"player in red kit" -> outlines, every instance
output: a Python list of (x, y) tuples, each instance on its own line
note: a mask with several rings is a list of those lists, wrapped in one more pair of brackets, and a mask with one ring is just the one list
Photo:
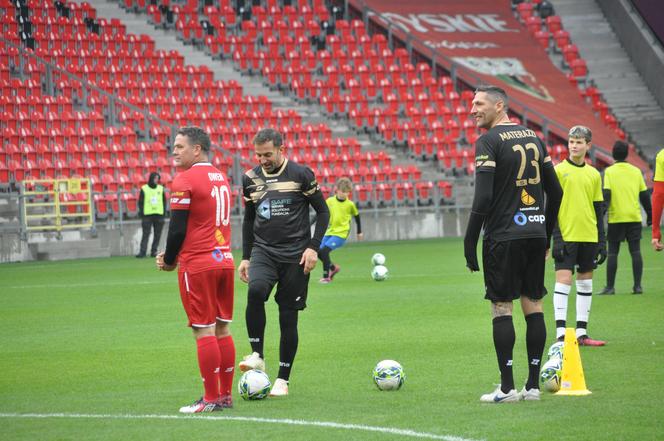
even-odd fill
[(196, 127), (183, 127), (177, 133), (173, 149), (175, 164), (183, 170), (173, 180), (170, 203), (171, 216), (165, 253), (158, 253), (156, 261), (159, 270), (171, 271), (177, 268), (181, 298), (197, 345), (198, 362), (204, 386), (204, 396), (192, 404), (181, 408), (181, 413), (194, 413), (219, 411), (226, 407), (232, 407), (231, 391), (235, 360), (235, 349), (229, 326), (232, 319), (234, 295), (234, 264), (230, 249), (231, 241), (230, 213), (231, 207), (230, 188), (226, 176), (209, 163), (210, 138), (204, 130)]

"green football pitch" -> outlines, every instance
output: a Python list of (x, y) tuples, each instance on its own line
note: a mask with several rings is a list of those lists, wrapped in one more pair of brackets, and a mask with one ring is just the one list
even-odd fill
[[(300, 344), (291, 379), (290, 397), (250, 402), (235, 396), (235, 408), (203, 416), (180, 416), (177, 409), (202, 395), (193, 342), (178, 295), (176, 273), (157, 272), (152, 259), (118, 258), (0, 265), (0, 440), (153, 440), (259, 439), (272, 440), (386, 440), (409, 439), (476, 440), (664, 440), (661, 399), (664, 393), (664, 256), (651, 250), (644, 230), (644, 296), (631, 295), (631, 266), (626, 246), (621, 250), (616, 296), (594, 296), (589, 328), (591, 336), (609, 341), (604, 348), (579, 348), (590, 396), (566, 397), (543, 394), (542, 401), (497, 405), (479, 403), (479, 396), (492, 390), (499, 379), (491, 335), (490, 304), (483, 298), (482, 276), (466, 271), (460, 239), (350, 244), (332, 254), (343, 269), (331, 285), (319, 285), (320, 265), (313, 274), (307, 309), (300, 315)], [(381, 393), (372, 383), (371, 370), (381, 359), (396, 359), (403, 364), (407, 377), (402, 390)], [(244, 322), (246, 286), (237, 280), (234, 331), (238, 359), (250, 352)], [(278, 364), (278, 326), (276, 306), (269, 300), (266, 339), (267, 370), (273, 380)], [(515, 306), (517, 341), (514, 357), (515, 375), (519, 389), (526, 377), (525, 326), (519, 307)], [(383, 283), (370, 279), (370, 256), (375, 252), (385, 253), (391, 278)], [(550, 294), (545, 301), (549, 345), (553, 340), (553, 316)], [(604, 286), (605, 266), (596, 271), (595, 293)], [(549, 261), (546, 286), (553, 291), (553, 269)], [(574, 294), (570, 300), (569, 323), (574, 321)]]

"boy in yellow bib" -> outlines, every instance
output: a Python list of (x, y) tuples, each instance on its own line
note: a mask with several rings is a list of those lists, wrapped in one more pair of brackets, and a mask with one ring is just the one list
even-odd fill
[(363, 235), (361, 231), (361, 225), (359, 212), (354, 202), (349, 199), (352, 189), (351, 181), (347, 178), (340, 178), (335, 187), (335, 194), (326, 200), (330, 213), (330, 219), (328, 228), (322, 241), (318, 253), (319, 258), (323, 263), (323, 276), (318, 283), (326, 284), (330, 283), (335, 275), (340, 271), (340, 266), (331, 262), (330, 253), (334, 250), (343, 246), (350, 232), (351, 225), (351, 218), (354, 218), (357, 226), (357, 239), (362, 241)]
[(558, 224), (554, 230), (553, 255), (555, 261), (556, 283), (553, 297), (557, 340), (562, 341), (565, 333), (568, 299), (571, 289), (573, 272), (577, 269), (576, 284), (576, 334), (579, 345), (592, 346), (603, 346), (606, 342), (589, 338), (587, 328), (592, 299), (593, 284), (592, 277), (594, 269), (606, 259), (607, 255), (603, 221), (603, 201), (601, 177), (598, 171), (585, 161), (586, 155), (591, 146), (592, 133), (589, 128), (582, 126), (574, 126), (569, 130), (568, 141), (569, 157), (554, 167), (563, 191), (563, 196), (558, 217)]

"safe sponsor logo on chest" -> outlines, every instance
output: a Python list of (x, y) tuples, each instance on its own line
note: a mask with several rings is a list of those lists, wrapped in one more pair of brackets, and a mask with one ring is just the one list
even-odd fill
[(520, 211), (514, 215), (514, 222), (519, 226), (524, 226), (528, 223), (537, 223), (541, 224), (545, 223), (545, 215), (541, 214), (535, 214), (527, 215)]
[(258, 215), (265, 219), (269, 219), (274, 216), (286, 216), (290, 215), (291, 211), (290, 206), (292, 203), (292, 198), (283, 198), (281, 199), (267, 199), (262, 202), (259, 206), (257, 211)]
[(271, 216), (286, 216), (290, 214), (290, 206), (293, 200), (289, 198), (284, 198), (282, 199), (275, 199), (271, 201)]

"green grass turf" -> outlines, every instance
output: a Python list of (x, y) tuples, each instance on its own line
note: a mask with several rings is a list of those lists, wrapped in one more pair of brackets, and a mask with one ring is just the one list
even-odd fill
[[(594, 394), (584, 397), (561, 397), (545, 394), (540, 402), (495, 405), (479, 404), (478, 396), (491, 390), (499, 379), (492, 341), (489, 303), (483, 299), (482, 276), (465, 270), (460, 239), (351, 244), (331, 254), (343, 269), (331, 285), (319, 285), (320, 266), (312, 277), (307, 311), (300, 315), (300, 345), (293, 372), (289, 397), (247, 403), (235, 396), (235, 408), (213, 416), (291, 419), (394, 428), (471, 439), (504, 440), (556, 439), (561, 440), (652, 440), (664, 437), (660, 399), (664, 390), (664, 324), (664, 254), (656, 254), (643, 239), (645, 295), (631, 296), (631, 266), (625, 245), (620, 256), (616, 296), (594, 296), (590, 324), (591, 335), (609, 341), (605, 348), (580, 348), (588, 387)], [(353, 440), (404, 440), (404, 435), (329, 427), (300, 426), (243, 420), (208, 420), (179, 417), (176, 409), (201, 396), (202, 388), (196, 366), (195, 347), (179, 299), (175, 273), (158, 273), (151, 259), (123, 258), (0, 265), (0, 440), (99, 440), (186, 439)], [(371, 371), (376, 362), (387, 357), (401, 361), (407, 374), (405, 386), (398, 392), (379, 392), (371, 382)], [(247, 287), (237, 280), (234, 330), (238, 359), (250, 352), (243, 320)], [(519, 389), (527, 374), (524, 319), (516, 305), (515, 377)], [(266, 357), (271, 379), (277, 371), (278, 339), (277, 309), (269, 300)], [(7, 414), (163, 415), (176, 419), (46, 418), (20, 417)], [(375, 252), (385, 253), (391, 279), (381, 283), (370, 280), (370, 256)], [(554, 334), (551, 295), (545, 302), (550, 345)], [(595, 277), (595, 293), (604, 286), (605, 270), (602, 266)], [(553, 289), (553, 268), (547, 270), (547, 288)], [(575, 296), (571, 296), (569, 318), (573, 319)]]

